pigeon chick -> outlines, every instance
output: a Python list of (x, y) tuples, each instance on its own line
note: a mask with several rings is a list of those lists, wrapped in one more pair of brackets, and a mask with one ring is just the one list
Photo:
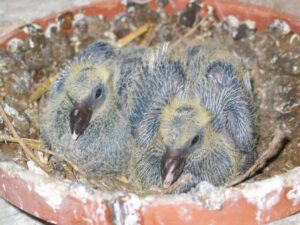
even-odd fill
[(219, 58), (200, 61), (196, 60), (202, 57), (202, 51), (197, 51), (192, 61), (186, 61), (189, 57), (183, 57), (182, 64), (186, 66), (186, 74), (187, 78), (184, 89), (174, 94), (167, 94), (165, 98), (157, 99), (156, 104), (151, 107), (143, 120), (139, 130), (140, 136), (148, 136), (153, 133), (153, 127), (157, 127), (145, 151), (136, 150), (132, 162), (132, 174), (131, 179), (144, 190), (148, 190), (153, 186), (167, 188), (178, 179), (184, 175), (191, 174), (193, 178), (177, 190), (177, 192), (186, 192), (203, 180), (208, 181), (215, 185), (222, 185), (245, 171), (254, 161), (257, 155), (254, 149), (255, 137), (255, 118), (253, 114), (253, 104), (245, 90), (243, 81), (240, 77), (239, 70), (232, 64)]
[(70, 65), (66, 66), (52, 88), (44, 115), (42, 119), (42, 136), (47, 143), (68, 159), (84, 170), (90, 175), (95, 175), (116, 174), (123, 173), (127, 168), (130, 157), (130, 153), (128, 148), (131, 137), (130, 132), (127, 132), (130, 128), (128, 121), (124, 116), (120, 109), (120, 102), (118, 97), (115, 92), (115, 86), (117, 78), (114, 73), (115, 59), (118, 54), (116, 49), (110, 45), (104, 42), (98, 42), (86, 48)]

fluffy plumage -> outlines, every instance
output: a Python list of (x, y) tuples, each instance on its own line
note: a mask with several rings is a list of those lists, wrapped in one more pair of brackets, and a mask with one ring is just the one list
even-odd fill
[[(226, 119), (222, 119), (226, 122), (226, 127), (231, 136), (236, 144), (236, 148), (246, 152), (252, 151), (253, 148), (256, 130), (255, 123), (256, 119), (255, 116), (252, 91), (249, 72), (245, 67), (241, 59), (234, 55), (225, 48), (210, 42), (202, 46), (194, 46), (187, 49), (187, 60), (189, 63), (187, 67), (188, 71), (188, 84), (190, 87), (194, 84), (202, 86), (208, 86), (212, 83), (214, 83), (215, 92), (220, 92), (220, 97), (221, 101), (227, 101), (223, 104), (227, 107), (222, 110), (226, 113)], [(214, 103), (216, 100), (207, 101), (207, 98), (202, 98), (210, 111), (217, 106), (221, 107), (221, 105)], [(219, 108), (219, 112), (223, 111)], [(194, 82), (195, 79), (199, 82)]]
[[(184, 69), (182, 66), (180, 61), (171, 59), (168, 50), (168, 46), (165, 45), (154, 48), (144, 49), (137, 50), (136, 58), (129, 63), (120, 65), (123, 71), (130, 71), (131, 81), (127, 90), (127, 110), (132, 128), (132, 133), (137, 140), (138, 146), (142, 151), (153, 137), (154, 133), (157, 132), (158, 126), (157, 120), (149, 123), (152, 127), (145, 132), (139, 133), (139, 128), (143, 125), (142, 121), (146, 119), (149, 120), (157, 118), (145, 117), (150, 108), (153, 110), (166, 100), (168, 96), (178, 92), (182, 88), (185, 81)], [(124, 72), (122, 74), (124, 77)]]
[(130, 159), (129, 144), (132, 139), (129, 131), (130, 127), (127, 119), (124, 115), (120, 108), (120, 97), (116, 94), (118, 75), (115, 71), (115, 63), (118, 55), (118, 51), (110, 45), (104, 42), (99, 42), (90, 46), (86, 49), (71, 63), (63, 69), (60, 76), (55, 83), (50, 94), (48, 102), (42, 121), (42, 137), (54, 148), (60, 153), (83, 169), (90, 175), (120, 174), (126, 170)]
[[(193, 179), (178, 191), (182, 192), (188, 190), (202, 180), (206, 180), (215, 185), (221, 185), (245, 171), (248, 166), (253, 164), (257, 154), (254, 149), (255, 137), (255, 121), (249, 78), (243, 68), (242, 63), (231, 54), (223, 50), (217, 50), (217, 48), (197, 46), (190, 48), (177, 56), (172, 56), (176, 60), (181, 59), (181, 65), (184, 69), (183, 73), (186, 78), (184, 89), (173, 92), (166, 88), (161, 88), (168, 91), (162, 93), (148, 109), (138, 129), (139, 136), (147, 146), (145, 151), (136, 150), (132, 164), (133, 169), (131, 179), (143, 189), (148, 189), (152, 186), (167, 187), (184, 174), (191, 174)], [(164, 63), (166, 68), (168, 62), (172, 62), (171, 58)]]

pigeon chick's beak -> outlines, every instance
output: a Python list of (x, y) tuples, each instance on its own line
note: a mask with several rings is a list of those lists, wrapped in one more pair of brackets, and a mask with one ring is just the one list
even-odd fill
[(88, 126), (91, 118), (92, 116), (92, 108), (85, 102), (81, 102), (79, 103), (75, 102), (74, 107), (71, 111), (70, 114), (70, 127), (72, 135), (72, 138), (75, 140), (83, 133)]
[(176, 181), (182, 172), (185, 164), (185, 158), (182, 149), (178, 149), (172, 150), (168, 149), (163, 156), (161, 162), (161, 174), (163, 182), (163, 188), (167, 188)]

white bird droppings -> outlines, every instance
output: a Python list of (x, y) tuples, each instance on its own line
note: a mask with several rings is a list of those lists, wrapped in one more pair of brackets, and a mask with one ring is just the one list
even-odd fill
[(287, 193), (287, 198), (292, 201), (293, 201), (293, 204), (294, 206), (300, 203), (300, 186), (299, 184), (292, 187), (294, 188)]
[(259, 182), (252, 185), (250, 184), (243, 189), (242, 188), (242, 193), (249, 202), (256, 205), (257, 206), (259, 210), (269, 210), (273, 206), (280, 200), (280, 196), (283, 186), (283, 182), (281, 178), (279, 177), (274, 177), (273, 179), (265, 180)]

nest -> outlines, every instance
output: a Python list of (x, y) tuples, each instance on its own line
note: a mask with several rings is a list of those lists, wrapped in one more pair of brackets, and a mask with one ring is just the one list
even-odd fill
[[(126, 4), (125, 11), (116, 15), (111, 22), (102, 16), (87, 16), (83, 13), (74, 14), (70, 11), (60, 15), (44, 31), (36, 24), (29, 24), (21, 27), (28, 34), (25, 39), (12, 38), (7, 44), (6, 49), (0, 49), (0, 87), (1, 91), (0, 120), (0, 137), (1, 159), (15, 161), (25, 166), (28, 160), (34, 161), (38, 166), (51, 175), (74, 180), (83, 180), (102, 190), (131, 190), (126, 178), (107, 178), (100, 181), (86, 176), (85, 172), (71, 162), (56, 153), (55, 149), (49, 150), (39, 138), (39, 116), (47, 98), (47, 94), (61, 66), (80, 52), (88, 45), (100, 39), (113, 43), (118, 48), (132, 43), (143, 46), (151, 46), (164, 42), (170, 42), (170, 51), (192, 41), (200, 44), (208, 39), (212, 39), (228, 46), (234, 54), (238, 54), (244, 61), (247, 68), (251, 70), (251, 78), (253, 82), (255, 100), (257, 107), (259, 130), (257, 149), (260, 158), (244, 175), (227, 184), (227, 186), (237, 185), (248, 178), (261, 179), (281, 173), (300, 165), (300, 109), (299, 105), (300, 93), (300, 37), (293, 32), (285, 22), (276, 20), (264, 31), (257, 33), (255, 23), (251, 21), (239, 21), (233, 16), (224, 21), (219, 21), (212, 10), (203, 18), (198, 14), (206, 8), (201, 2), (193, 1), (181, 13), (166, 16), (164, 1), (160, 1), (156, 10), (152, 11), (142, 2)], [(154, 190), (161, 193), (170, 193), (183, 184), (190, 177), (183, 177), (166, 190)], [(57, 167), (64, 168), (58, 172)]]

